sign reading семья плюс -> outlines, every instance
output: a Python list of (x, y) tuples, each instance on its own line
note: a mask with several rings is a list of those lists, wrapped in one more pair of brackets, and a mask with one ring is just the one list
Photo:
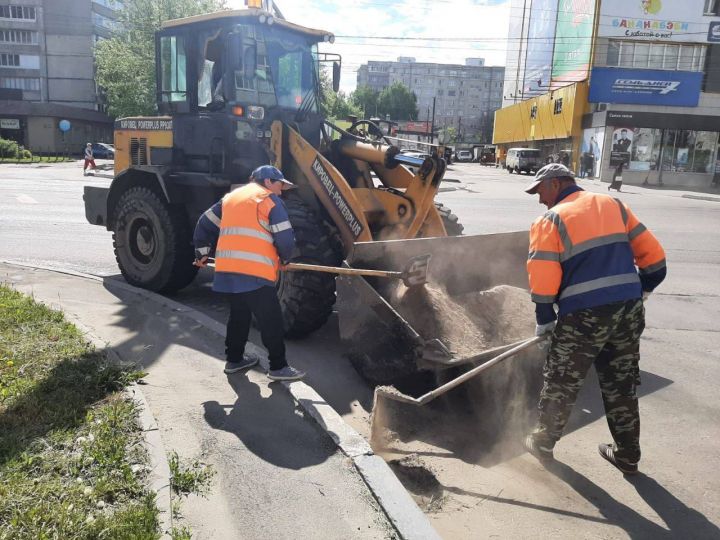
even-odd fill
[(649, 70), (614, 68), (593, 68), (588, 101), (599, 103), (616, 103), (697, 107), (699, 100), (703, 74), (699, 72), (673, 71), (667, 70)]

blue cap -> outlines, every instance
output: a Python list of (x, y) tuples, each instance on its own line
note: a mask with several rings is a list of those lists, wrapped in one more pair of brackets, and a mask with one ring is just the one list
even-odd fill
[(264, 165), (255, 169), (251, 174), (251, 179), (261, 182), (266, 179), (269, 179), (273, 181), (279, 181), (286, 185), (294, 187), (296, 186), (284, 177), (282, 172), (276, 167), (269, 165)]

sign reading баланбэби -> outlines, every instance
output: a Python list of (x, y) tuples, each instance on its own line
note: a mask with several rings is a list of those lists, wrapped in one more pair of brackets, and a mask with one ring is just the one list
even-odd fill
[(701, 88), (703, 73), (697, 72), (662, 70), (647, 70), (597, 67), (592, 70), (588, 102), (639, 104), (694, 107), (698, 105)]
[(705, 0), (603, 0), (601, 6), (598, 36), (654, 41), (668, 41), (704, 43), (709, 42), (720, 42), (720, 34), (714, 29), (720, 25), (720, 17), (704, 16)]

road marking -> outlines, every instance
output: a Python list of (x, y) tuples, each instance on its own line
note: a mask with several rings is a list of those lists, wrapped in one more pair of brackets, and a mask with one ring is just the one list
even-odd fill
[(23, 194), (20, 195), (15, 198), (19, 202), (23, 204), (38, 204), (38, 201), (31, 197), (27, 195)]

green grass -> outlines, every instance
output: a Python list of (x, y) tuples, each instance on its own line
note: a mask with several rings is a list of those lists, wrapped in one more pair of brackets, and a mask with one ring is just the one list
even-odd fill
[(64, 158), (60, 158), (41, 156), (36, 156), (33, 158), (25, 158), (21, 159), (13, 158), (0, 158), (0, 163), (17, 164), (45, 163), (68, 162), (76, 161), (79, 158), (68, 157)]
[(145, 539), (158, 538), (158, 514), (153, 495), (145, 485), (145, 456), (135, 405), (119, 391), (142, 374), (111, 365), (102, 354), (93, 350), (75, 327), (65, 321), (61, 313), (53, 311), (10, 289), (0, 286), (0, 539)]
[(172, 452), (169, 456), (168, 461), (171, 474), (171, 486), (175, 494), (180, 495), (186, 495), (191, 493), (201, 495), (205, 494), (209, 490), (215, 471), (211, 466), (205, 464), (198, 460), (182, 461), (176, 452)]

